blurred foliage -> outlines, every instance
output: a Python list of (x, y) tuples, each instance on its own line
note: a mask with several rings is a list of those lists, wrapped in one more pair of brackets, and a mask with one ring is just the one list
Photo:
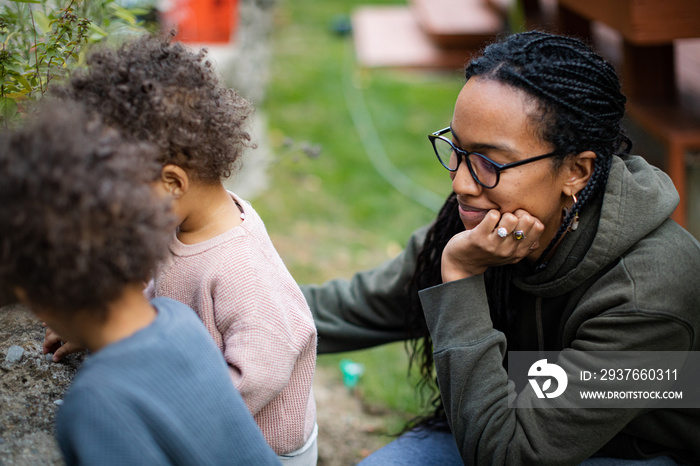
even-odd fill
[(141, 8), (126, 8), (114, 0), (7, 0), (0, 5), (0, 121), (4, 126), (31, 108), (31, 103), (40, 99), (48, 90), (53, 81), (65, 78), (69, 72), (83, 62), (88, 45), (109, 40), (114, 41), (125, 35), (137, 34), (146, 31), (146, 24), (138, 17), (148, 12)]

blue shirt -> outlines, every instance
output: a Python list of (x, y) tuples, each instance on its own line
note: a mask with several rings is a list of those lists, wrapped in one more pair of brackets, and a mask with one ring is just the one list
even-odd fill
[(56, 437), (67, 464), (132, 465), (166, 465), (279, 464), (278, 458), (266, 443), (262, 434), (232, 382), (225, 360), (196, 314), (189, 307), (168, 298), (158, 298), (151, 301), (158, 313), (153, 323), (129, 337), (114, 343), (88, 357), (75, 377), (56, 418)]

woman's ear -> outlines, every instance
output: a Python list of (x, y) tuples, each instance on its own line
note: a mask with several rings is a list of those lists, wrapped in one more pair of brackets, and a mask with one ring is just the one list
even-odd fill
[(564, 187), (564, 194), (569, 197), (575, 195), (585, 187), (593, 174), (595, 163), (597, 156), (593, 151), (584, 151), (568, 159), (566, 163), (568, 171)]
[(168, 164), (162, 167), (160, 178), (159, 180), (166, 192), (170, 194), (173, 198), (178, 199), (184, 196), (190, 188), (190, 181), (186, 171), (177, 165), (172, 164)]

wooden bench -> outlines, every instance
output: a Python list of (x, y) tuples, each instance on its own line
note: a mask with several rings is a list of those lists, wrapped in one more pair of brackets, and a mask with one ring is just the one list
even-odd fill
[(432, 42), (419, 26), (409, 6), (372, 6), (360, 6), (352, 13), (352, 25), (355, 50), (358, 62), (364, 68), (387, 67), (411, 69), (442, 69), (459, 70), (470, 60), (470, 51), (458, 49), (442, 49)]
[(367, 67), (436, 68), (460, 69), (489, 42), (493, 40), (507, 28), (504, 18), (488, 5), (487, 0), (408, 0), (406, 5), (374, 5), (357, 7), (352, 14), (352, 23), (355, 48), (360, 65)]
[(409, 0), (409, 4), (416, 22), (434, 44), (442, 48), (459, 48), (466, 49), (481, 48), (487, 43), (494, 40), (506, 27), (504, 19), (484, 0)]
[(642, 128), (662, 141), (666, 148), (666, 170), (680, 194), (681, 202), (672, 217), (680, 224), (686, 226), (688, 204), (686, 184), (686, 164), (685, 155), (688, 150), (700, 149), (700, 109), (690, 105), (690, 99), (679, 99), (674, 43), (676, 39), (700, 37), (700, 0), (558, 0), (558, 25), (560, 32), (591, 40), (591, 21), (598, 21), (618, 31), (622, 37), (622, 45), (620, 69), (623, 88), (629, 99), (628, 113)]

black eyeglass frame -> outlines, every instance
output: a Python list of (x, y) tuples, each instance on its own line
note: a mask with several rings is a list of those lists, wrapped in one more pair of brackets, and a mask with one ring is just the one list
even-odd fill
[[(473, 179), (484, 188), (491, 189), (496, 187), (500, 180), (500, 173), (506, 169), (511, 168), (561, 154), (557, 151), (542, 155), (529, 158), (515, 162), (505, 164), (501, 164), (492, 160), (481, 153), (464, 150), (455, 146), (453, 142), (443, 136), (446, 132), (451, 132), (451, 127), (447, 127), (428, 135), (434, 150), (435, 154), (442, 166), (451, 172), (456, 172), (459, 168), (462, 159), (466, 160), (469, 171)], [(491, 186), (484, 183), (479, 179), (475, 172), (469, 159), (470, 154), (480, 157), (495, 167), (496, 177), (495, 183)], [(434, 140), (440, 139), (448, 143), (457, 155), (457, 164), (456, 168), (452, 169), (444, 162), (440, 156)]]

